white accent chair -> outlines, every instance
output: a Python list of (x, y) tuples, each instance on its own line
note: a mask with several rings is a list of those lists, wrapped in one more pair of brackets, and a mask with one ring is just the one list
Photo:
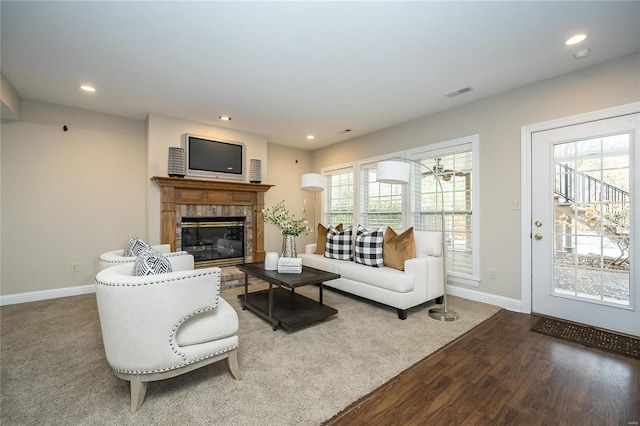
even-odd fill
[(96, 277), (96, 295), (106, 357), (116, 376), (130, 382), (131, 392), (131, 413), (138, 412), (143, 402), (148, 382), (167, 379), (227, 358), (228, 364), (234, 379), (242, 380), (238, 364), (238, 331), (239, 325), (237, 313), (220, 295), (221, 269), (216, 267), (193, 270), (193, 255), (170, 258), (174, 271), (160, 275), (133, 276), (134, 263), (127, 263), (101, 270)]
[[(124, 249), (120, 249), (111, 251), (101, 254), (99, 258), (100, 262), (100, 270), (110, 267), (126, 263), (132, 263), (136, 261), (136, 256), (123, 256)], [(153, 245), (150, 247), (161, 253), (166, 257), (170, 259), (175, 257), (188, 255), (188, 252), (182, 251), (171, 252), (171, 248), (170, 244), (163, 244), (161, 245)], [(185, 258), (183, 261), (187, 262)]]

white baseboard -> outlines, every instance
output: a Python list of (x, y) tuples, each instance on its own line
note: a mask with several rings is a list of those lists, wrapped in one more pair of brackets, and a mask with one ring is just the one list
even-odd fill
[[(79, 286), (48, 290), (30, 292), (0, 296), (0, 306), (66, 297), (92, 293), (95, 293), (95, 283), (88, 285)], [(521, 301), (519, 300), (491, 294), (461, 287), (447, 285), (447, 294), (467, 299), (502, 307), (505, 309), (516, 312), (521, 312)]]
[(495, 295), (461, 287), (447, 285), (447, 294), (471, 300), (498, 306), (511, 311), (517, 312), (521, 312), (521, 301), (516, 299), (509, 298), (502, 296)]
[(14, 294), (10, 295), (0, 296), (0, 306), (16, 304), (57, 298), (80, 295), (84, 294), (95, 293), (95, 284), (86, 285), (47, 290), (30, 292)]

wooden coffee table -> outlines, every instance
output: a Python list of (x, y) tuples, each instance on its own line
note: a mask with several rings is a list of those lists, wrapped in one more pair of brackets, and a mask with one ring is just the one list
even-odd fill
[[(237, 265), (238, 269), (245, 273), (245, 293), (238, 296), (244, 310), (248, 309), (271, 323), (274, 331), (278, 328), (282, 328), (286, 330), (293, 330), (315, 322), (321, 321), (337, 313), (336, 309), (323, 304), (323, 282), (334, 279), (340, 278), (340, 275), (305, 266), (303, 266), (301, 274), (284, 274), (264, 269), (264, 262), (256, 262)], [(296, 293), (294, 289), (298, 287), (317, 284), (319, 288), (319, 299), (316, 301)], [(248, 292), (248, 281), (249, 275), (259, 278), (269, 283), (269, 289), (253, 292)]]

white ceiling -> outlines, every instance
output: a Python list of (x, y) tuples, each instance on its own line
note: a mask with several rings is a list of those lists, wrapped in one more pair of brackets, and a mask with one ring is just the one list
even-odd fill
[[(154, 113), (263, 134), (273, 143), (311, 149), (342, 141), (521, 86), (640, 51), (640, 1), (562, 2), (167, 2), (159, 1), (125, 2), (34, 2), (1, 0), (1, 70), (22, 98), (42, 101), (138, 119)], [(590, 37), (578, 47), (567, 47), (562, 44), (569, 35), (585, 31)], [(590, 47), (592, 55), (580, 60), (572, 58), (573, 52)], [(98, 92), (88, 95), (78, 89), (80, 83), (94, 84)], [(454, 98), (444, 96), (469, 85), (474, 91)], [(218, 120), (220, 114), (234, 117), (229, 123)], [(317, 136), (313, 142), (306, 139), (308, 133)]]

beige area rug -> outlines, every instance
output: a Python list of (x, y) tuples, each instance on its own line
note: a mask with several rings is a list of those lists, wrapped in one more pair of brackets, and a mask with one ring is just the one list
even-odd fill
[[(216, 363), (175, 378), (149, 384), (146, 398), (140, 411), (134, 415), (129, 413), (129, 384), (113, 375), (104, 355), (95, 295), (86, 295), (5, 307), (1, 308), (1, 375), (0, 424), (5, 425), (148, 425), (183, 424), (216, 425), (318, 425), (417, 362), (496, 313), (500, 308), (454, 297), (449, 298), (450, 308), (461, 314), (458, 322), (441, 322), (427, 317), (430, 304), (410, 310), (406, 321), (399, 320), (394, 309), (326, 290), (325, 303), (339, 310), (337, 315), (325, 321), (294, 332), (272, 331), (270, 325), (249, 311), (242, 311), (236, 297), (242, 288), (223, 290), (222, 296), (237, 309), (240, 320), (239, 364), (245, 380), (234, 381), (225, 362)], [(302, 293), (316, 298), (317, 287), (301, 288)]]

